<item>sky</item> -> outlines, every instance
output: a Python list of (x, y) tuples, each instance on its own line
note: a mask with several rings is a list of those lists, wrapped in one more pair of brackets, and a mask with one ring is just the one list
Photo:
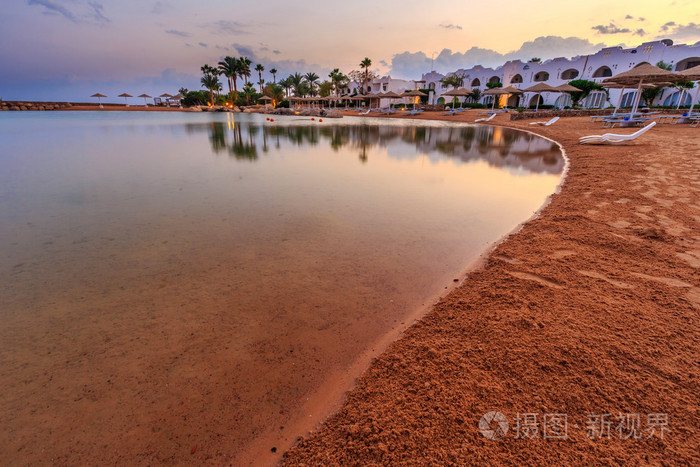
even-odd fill
[(173, 94), (180, 88), (199, 89), (200, 67), (204, 64), (215, 65), (224, 56), (246, 56), (265, 67), (264, 80), (272, 80), (268, 70), (276, 67), (278, 79), (294, 72), (315, 72), (323, 78), (335, 67), (346, 73), (356, 70), (364, 57), (369, 57), (377, 74), (413, 80), (432, 69), (444, 73), (475, 65), (498, 66), (510, 59), (568, 57), (595, 52), (604, 46), (633, 46), (667, 37), (678, 43), (694, 44), (700, 40), (700, 7), (697, 0), (590, 0), (578, 2), (542, 0), (489, 2), (466, 0), (397, 1), (355, 0), (348, 2), (298, 0), (293, 2), (276, 0), (6, 0), (0, 18), (0, 98), (7, 100), (65, 100), (87, 102), (96, 91), (110, 96), (106, 101), (121, 101), (113, 96), (121, 93), (158, 95), (167, 92)]

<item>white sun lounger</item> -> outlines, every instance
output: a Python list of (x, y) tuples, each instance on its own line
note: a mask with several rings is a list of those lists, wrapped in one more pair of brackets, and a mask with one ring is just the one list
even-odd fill
[(557, 116), (548, 121), (544, 122), (542, 121), (536, 122), (532, 122), (528, 124), (532, 125), (549, 126), (550, 126), (561, 118)]
[(475, 123), (480, 122), (488, 122), (494, 118), (497, 114), (495, 113), (490, 116), (491, 117), (485, 118), (483, 118), (475, 120)]
[(656, 125), (656, 122), (652, 122), (636, 132), (629, 135), (624, 135), (609, 133), (602, 135), (596, 135), (586, 136), (579, 138), (579, 144), (625, 144), (636, 139), (643, 134), (648, 131)]

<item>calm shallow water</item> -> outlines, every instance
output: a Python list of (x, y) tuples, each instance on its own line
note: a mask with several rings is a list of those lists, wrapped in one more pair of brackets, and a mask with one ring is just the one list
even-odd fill
[(139, 460), (171, 463), (186, 461), (194, 444), (201, 459), (226, 460), (252, 440), (302, 416), (300, 404), (334, 372), (344, 371), (371, 344), (450, 284), (486, 247), (532, 215), (558, 184), (565, 164), (555, 144), (532, 135), (496, 127), (348, 118), (320, 123), (294, 117), (276, 117), (274, 125), (258, 115), (114, 112), (36, 113), (0, 113), (0, 297), (0, 379), (1, 447), (11, 460), (81, 462)]

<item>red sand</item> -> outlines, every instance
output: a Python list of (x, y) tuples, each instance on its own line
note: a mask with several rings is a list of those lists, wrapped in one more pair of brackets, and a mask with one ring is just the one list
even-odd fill
[[(498, 246), (481, 268), (470, 273), (467, 279), (371, 364), (338, 412), (284, 455), (285, 465), (472, 464), (700, 464), (700, 318), (700, 129), (677, 126), (658, 126), (634, 143), (620, 147), (577, 145), (578, 136), (605, 133), (586, 118), (566, 118), (547, 128), (532, 128), (527, 121), (510, 122), (507, 116), (498, 116), (492, 123), (531, 130), (562, 143), (572, 164), (564, 186), (539, 216)], [(479, 432), (479, 419), (488, 411), (503, 412), (511, 426), (502, 440), (488, 440)], [(543, 439), (543, 416), (555, 413), (568, 414), (567, 440)], [(514, 426), (516, 414), (536, 414), (537, 439), (523, 439)], [(611, 413), (610, 436), (587, 437), (589, 416)], [(631, 439), (620, 439), (618, 414), (639, 414), (638, 440), (628, 421), (621, 428)], [(667, 432), (650, 431), (653, 414), (667, 414)], [(475, 111), (455, 117), (420, 116), (473, 122)]]

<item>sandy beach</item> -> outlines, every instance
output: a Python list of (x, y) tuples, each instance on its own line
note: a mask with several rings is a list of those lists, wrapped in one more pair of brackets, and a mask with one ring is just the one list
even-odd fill
[[(210, 271), (183, 263), (187, 275), (167, 278), (170, 285), (154, 292), (154, 304), (166, 311), (153, 318), (154, 305), (127, 320), (118, 310), (138, 301), (144, 285), (136, 280), (107, 305), (99, 290), (80, 299), (95, 309), (109, 305), (108, 328), (89, 320), (76, 328), (72, 308), (60, 301), (55, 311), (65, 318), (50, 321), (45, 329), (18, 315), (6, 323), (7, 352), (0, 360), (8, 390), (0, 401), (8, 409), (0, 435), (0, 451), (11, 464), (51, 462), (58, 465), (99, 462), (124, 465), (136, 463), (239, 465), (285, 465), (478, 464), (700, 464), (700, 338), (698, 332), (700, 304), (700, 129), (679, 125), (659, 125), (628, 146), (580, 146), (578, 136), (607, 133), (586, 117), (563, 118), (546, 129), (500, 115), (490, 123), (534, 132), (562, 144), (570, 165), (561, 189), (538, 216), (501, 241), (427, 309), (417, 310), (399, 326), (376, 319), (369, 331), (365, 322), (345, 333), (364, 351), (359, 359), (323, 366), (312, 352), (296, 351), (290, 361), (307, 374), (303, 406), (294, 391), (273, 397), (265, 393), (269, 380), (288, 378), (281, 357), (279, 371), (259, 376), (259, 387), (251, 389), (253, 405), (236, 398), (236, 374), (258, 372), (256, 365), (241, 366), (221, 339), (235, 328), (233, 323), (221, 324), (220, 313), (232, 305), (224, 284), (231, 272), (217, 266)], [(337, 345), (333, 338), (320, 339), (314, 328), (301, 327), (263, 350), (275, 355), (290, 351), (294, 338), (318, 339), (318, 349)], [(486, 439), (478, 427), (481, 417), (490, 411), (505, 414), (510, 427), (501, 440)], [(546, 415), (566, 415), (567, 430), (565, 439), (543, 438)], [(470, 110), (455, 117), (429, 112), (413, 118), (468, 122), (484, 116)], [(608, 415), (608, 434), (590, 438), (591, 415)], [(260, 432), (265, 405), (279, 407), (273, 430)], [(208, 310), (197, 309), (194, 298), (183, 304), (174, 292), (181, 289), (208, 300)], [(529, 439), (515, 423), (518, 414), (529, 414)], [(32, 368), (25, 365), (35, 354), (34, 342), (43, 342), (42, 357)], [(150, 249), (134, 253), (134, 261), (149, 259)], [(95, 106), (74, 106), (71, 110), (96, 110)], [(370, 330), (382, 338), (368, 343)], [(34, 337), (22, 340), (16, 328)], [(38, 287), (37, 304), (45, 292)], [(329, 290), (340, 302), (340, 292)]]
[[(608, 132), (584, 117), (564, 118), (549, 128), (535, 128), (526, 121), (510, 122), (508, 115), (499, 115), (492, 124), (529, 130), (562, 143), (571, 164), (561, 191), (540, 214), (497, 246), (479, 267), (371, 364), (338, 412), (284, 455), (284, 465), (477, 464), (700, 464), (700, 338), (698, 332), (700, 321), (700, 130), (683, 126), (659, 126), (628, 146), (578, 146), (577, 137)], [(500, 440), (488, 439), (478, 430), (481, 417), (492, 410), (506, 415), (510, 429)], [(566, 437), (544, 436), (545, 420), (553, 420), (552, 413), (566, 420)], [(426, 115), (414, 118), (442, 118), (454, 121), (474, 121), (476, 111), (457, 116)]]

